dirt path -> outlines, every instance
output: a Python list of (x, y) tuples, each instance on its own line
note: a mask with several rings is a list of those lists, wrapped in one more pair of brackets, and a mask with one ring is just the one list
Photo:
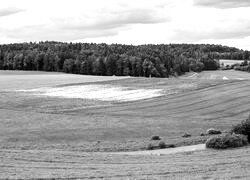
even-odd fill
[(200, 150), (204, 150), (206, 149), (205, 144), (197, 144), (199, 145), (184, 146), (173, 148), (162, 149), (152, 150), (138, 151), (122, 152), (118, 152), (112, 153), (110, 154), (119, 155), (151, 155), (163, 155), (179, 153), (188, 152), (196, 151)]

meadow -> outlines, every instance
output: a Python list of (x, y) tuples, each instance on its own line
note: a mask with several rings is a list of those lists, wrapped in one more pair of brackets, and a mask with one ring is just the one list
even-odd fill
[(226, 66), (227, 65), (240, 64), (244, 62), (244, 60), (234, 60), (226, 59), (222, 59), (219, 61), (221, 65), (222, 63)]
[[(212, 127), (227, 132), (231, 127), (247, 117), (250, 111), (250, 77), (250, 73), (231, 71), (206, 71), (199, 73), (190, 73), (177, 78), (157, 78), (98, 76), (86, 76), (58, 73), (9, 71), (0, 71), (0, 122), (1, 126), (0, 137), (0, 177), (7, 178), (69, 178), (73, 179), (84, 178), (149, 178), (164, 177), (175, 178), (186, 177), (186, 179), (197, 178), (246, 178), (249, 174), (250, 162), (246, 157), (249, 152), (249, 147), (224, 151), (206, 150), (159, 156), (130, 156), (119, 154), (115, 155), (111, 152), (144, 150), (150, 141), (152, 135), (160, 135), (166, 143), (171, 143), (177, 146), (190, 145), (204, 143), (207, 137), (201, 137), (200, 133)], [(53, 96), (41, 94), (41, 89), (66, 88), (73, 87), (88, 87), (93, 85), (99, 87), (106, 86), (105, 93), (114, 92), (109, 89), (115, 87), (122, 91), (128, 91), (123, 95), (123, 99), (136, 95), (137, 99), (130, 99), (126, 101), (122, 101), (111, 96), (105, 100), (90, 96), (71, 98), (63, 96)], [(152, 97), (140, 96), (140, 92), (152, 92), (146, 90), (160, 90), (160, 94)], [(187, 132), (191, 134), (191, 138), (183, 138), (182, 135)], [(40, 89), (33, 94), (34, 90)], [(135, 91), (139, 89), (144, 91)]]

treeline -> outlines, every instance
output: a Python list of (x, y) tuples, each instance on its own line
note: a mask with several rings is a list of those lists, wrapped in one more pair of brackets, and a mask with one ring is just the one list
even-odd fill
[(163, 77), (176, 76), (191, 71), (214, 70), (219, 68), (218, 59), (249, 59), (249, 52), (225, 46), (218, 45), (194, 44), (144, 45), (135, 46), (131, 45), (111, 44), (113, 45), (86, 43), (73, 43), (51, 42), (41, 42), (37, 43), (25, 43), (0, 45), (0, 69), (5, 70), (29, 70), (52, 71), (80, 74), (93, 75), (109, 75), (128, 76)]

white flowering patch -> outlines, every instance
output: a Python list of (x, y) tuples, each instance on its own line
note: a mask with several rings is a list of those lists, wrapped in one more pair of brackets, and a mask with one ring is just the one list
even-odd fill
[(124, 87), (118, 87), (107, 85), (79, 85), (77, 86), (68, 86), (56, 88), (42, 88), (27, 90), (19, 90), (19, 91), (32, 93), (34, 95), (39, 95), (52, 97), (67, 98), (75, 98), (88, 99), (106, 101), (122, 101), (124, 102), (129, 101), (133, 101), (152, 98), (155, 97), (162, 96), (163, 94), (163, 90), (161, 89), (131, 89)]

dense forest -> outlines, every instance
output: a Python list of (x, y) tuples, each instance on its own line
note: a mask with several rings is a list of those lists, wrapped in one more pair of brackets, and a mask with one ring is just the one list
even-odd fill
[(0, 45), (0, 69), (5, 70), (27, 70), (54, 71), (78, 74), (97, 75), (137, 76), (154, 77), (162, 77), (177, 76), (189, 71), (215, 70), (219, 68), (218, 59), (226, 59), (249, 60), (250, 56), (249, 51), (245, 51), (230, 47), (218, 45), (196, 44), (171, 44), (167, 45), (163, 44), (157, 45), (139, 45), (139, 46), (115, 44), (109, 45), (105, 44), (83, 43), (42, 42), (37, 43), (24, 43)]

